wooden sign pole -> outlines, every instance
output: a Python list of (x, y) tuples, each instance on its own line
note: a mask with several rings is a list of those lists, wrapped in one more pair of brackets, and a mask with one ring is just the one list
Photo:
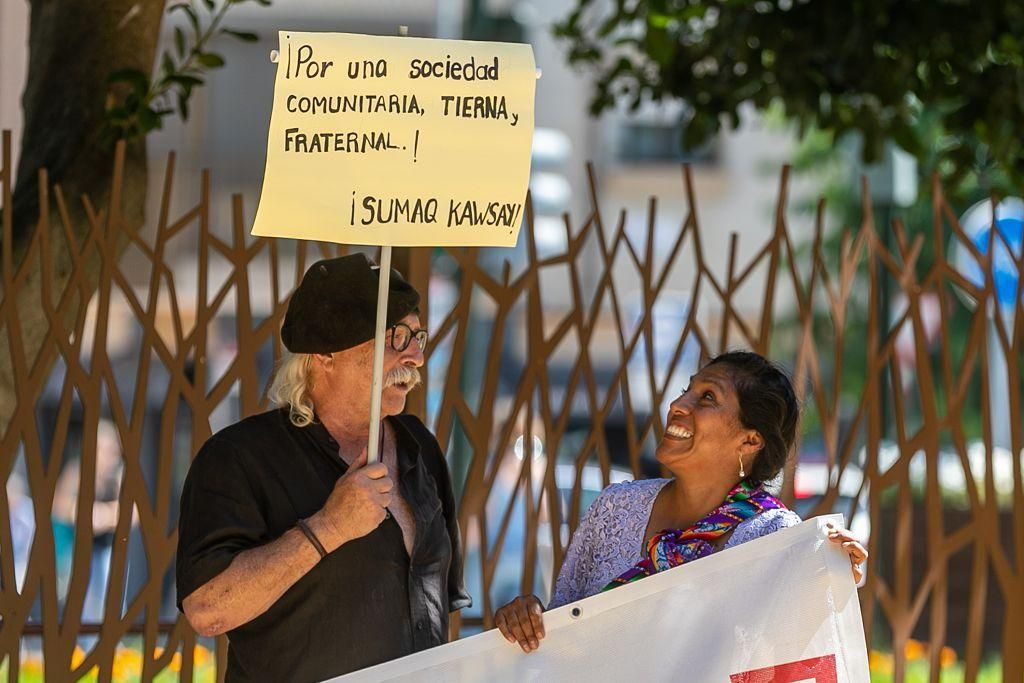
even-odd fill
[(383, 384), (383, 361), (392, 255), (392, 247), (384, 244), (381, 248), (381, 259), (379, 267), (379, 277), (376, 322), (374, 343), (373, 366), (368, 446), (367, 451), (367, 462), (372, 463), (378, 460), (380, 449), (381, 425), (381, 403)]
[[(381, 404), (383, 384), (383, 366), (384, 344), (390, 282), (392, 255), (392, 245), (382, 245), (381, 250), (374, 345), (369, 431), (367, 451), (367, 463), (377, 462), (380, 456), (380, 440), (382, 435), (381, 414)], [(408, 36), (408, 27), (404, 25), (398, 27), (398, 36)]]

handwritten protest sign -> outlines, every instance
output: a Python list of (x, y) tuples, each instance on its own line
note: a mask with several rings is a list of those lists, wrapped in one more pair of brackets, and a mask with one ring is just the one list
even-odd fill
[(529, 173), (536, 77), (532, 50), (529, 45), (412, 38), (282, 31), (264, 182), (252, 234), (356, 244), (406, 246), (515, 246), (523, 216)]

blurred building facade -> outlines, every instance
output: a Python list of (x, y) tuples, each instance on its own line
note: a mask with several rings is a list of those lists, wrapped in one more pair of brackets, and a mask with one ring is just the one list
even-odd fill
[[(576, 5), (572, 0), (501, 0), (360, 1), (337, 4), (307, 0), (276, 3), (268, 8), (250, 2), (230, 9), (227, 25), (259, 34), (259, 42), (243, 43), (221, 35), (210, 48), (224, 56), (227, 66), (213, 71), (193, 95), (188, 122), (169, 116), (162, 130), (149, 135), (150, 183), (148, 216), (156, 217), (167, 154), (177, 154), (175, 177), (180, 207), (193, 202), (201, 171), (210, 170), (214, 224), (230, 229), (230, 195), (242, 193), (247, 217), (254, 215), (261, 187), (276, 66), (268, 59), (280, 29), (345, 32), (394, 35), (399, 24), (409, 25), (409, 36), (454, 38), (489, 31), (498, 39), (517, 36), (532, 45), (542, 76), (537, 83), (536, 108), (537, 137), (532, 188), (539, 214), (536, 230), (539, 249), (558, 252), (565, 244), (563, 211), (577, 224), (584, 220), (590, 207), (586, 164), (592, 161), (603, 207), (611, 216), (625, 208), (631, 231), (640, 239), (646, 234), (648, 198), (659, 197), (655, 248), (672, 243), (687, 212), (680, 162), (692, 162), (701, 222), (720, 230), (724, 239), (705, 245), (711, 266), (724, 269), (728, 259), (729, 231), (739, 235), (739, 255), (748, 255), (763, 243), (765, 231), (770, 229), (781, 166), (788, 161), (795, 142), (789, 131), (748, 114), (739, 130), (725, 132), (710, 145), (693, 153), (680, 152), (675, 125), (682, 112), (680, 105), (645, 107), (638, 114), (612, 113), (595, 120), (586, 111), (591, 91), (589, 76), (567, 65), (564, 52), (550, 29)], [(0, 0), (0, 128), (12, 130), (16, 152), (21, 124), (20, 98), (27, 63), (28, 5), (21, 0)], [(166, 16), (160, 51), (171, 49), (176, 16)], [(752, 314), (761, 301), (756, 291), (745, 304)], [(797, 186), (794, 192), (812, 194), (816, 188)], [(185, 268), (190, 264), (189, 254), (179, 254)], [(807, 219), (792, 215), (791, 221), (810, 223)]]

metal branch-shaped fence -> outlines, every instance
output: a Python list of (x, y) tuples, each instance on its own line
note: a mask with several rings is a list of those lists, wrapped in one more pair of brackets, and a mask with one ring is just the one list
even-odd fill
[[(565, 216), (565, 250), (543, 254), (535, 240), (533, 211), (526, 213), (525, 251), (495, 264), (495, 251), (452, 248), (436, 254), (417, 250), (410, 279), (425, 293), (432, 333), (424, 392), (410, 405), (425, 416), (448, 451), (458, 490), (474, 607), (452, 626), (455, 633), (490, 626), (493, 608), (522, 591), (549, 592), (569, 535), (594, 492), (616, 478), (657, 474), (652, 448), (663, 429), (664, 408), (702, 360), (729, 347), (750, 347), (789, 366), (806, 407), (802, 457), (819, 452), (823, 483), (810, 499), (798, 485), (794, 458), (782, 483), (785, 498), (806, 504), (805, 515), (839, 509), (870, 524), (871, 570), (861, 597), (869, 637), (898, 681), (906, 674), (908, 643), (920, 643), (933, 675), (956, 658), (970, 681), (994, 652), (1008, 681), (1024, 676), (1024, 655), (1013, 639), (1024, 630), (1024, 488), (1021, 477), (1024, 320), (1020, 292), (1022, 255), (995, 230), (985, 246), (966, 234), (936, 185), (931, 240), (962, 244), (986, 276), (972, 282), (937, 247), (934, 263), (921, 264), (923, 233), (912, 238), (904, 225), (875, 226), (865, 190), (863, 225), (843, 234), (838, 255), (825, 249), (824, 205), (819, 205), (812, 244), (797, 245), (787, 223), (788, 172), (783, 170), (773, 226), (745, 264), (734, 233), (726, 266), (707, 262), (703, 243), (715, 235), (698, 224), (691, 172), (684, 167), (680, 184), (691, 210), (680, 225), (660, 225), (652, 198), (644, 231), (630, 230), (624, 211), (609, 222), (601, 209), (598, 182), (590, 175), (591, 212), (579, 226)], [(277, 332), (291, 290), (314, 257), (340, 253), (337, 246), (251, 239), (240, 196), (233, 200), (230, 226), (211, 221), (210, 178), (203, 173), (194, 206), (172, 218), (174, 156), (167, 165), (160, 211), (151, 235), (132, 231), (118, 218), (119, 182), (107, 207), (83, 200), (91, 223), (84, 238), (75, 238), (60, 188), (41, 183), (44, 214), (20, 264), (12, 262), (10, 214), (5, 212), (0, 340), (16, 402), (0, 442), (0, 507), (9, 523), (0, 525), (1, 658), (9, 681), (44, 661), (46, 680), (76, 680), (95, 669), (101, 680), (207, 677), (224, 670), (224, 643), (198, 639), (175, 609), (172, 583), (178, 493), (190, 459), (209, 434), (237, 418), (266, 408), (262, 393), (280, 349)], [(1018, 290), (1010, 307), (997, 304), (993, 259), (999, 239), (1013, 256)], [(28, 309), (45, 317), (45, 342), (25, 349), (22, 332)], [(10, 142), (5, 135), (2, 180), (4, 206), (11, 206)], [(882, 316), (885, 279), (901, 294), (892, 321)], [(844, 382), (851, 364), (863, 370), (853, 391)], [(52, 257), (60, 251), (70, 267), (58, 273)]]

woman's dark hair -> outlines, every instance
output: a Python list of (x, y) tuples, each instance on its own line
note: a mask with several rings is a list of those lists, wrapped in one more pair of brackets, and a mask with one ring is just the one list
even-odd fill
[(732, 351), (716, 356), (707, 365), (726, 364), (730, 369), (739, 404), (739, 418), (744, 428), (757, 430), (764, 439), (764, 446), (755, 459), (752, 470), (745, 479), (756, 486), (775, 477), (786, 463), (794, 443), (799, 419), (800, 409), (790, 379), (780, 367), (756, 353), (745, 351)]

